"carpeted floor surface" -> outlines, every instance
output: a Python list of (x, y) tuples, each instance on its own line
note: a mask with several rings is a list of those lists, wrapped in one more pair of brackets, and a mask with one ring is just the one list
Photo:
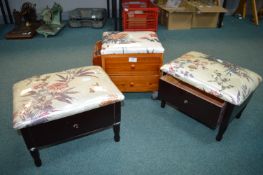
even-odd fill
[[(31, 40), (5, 40), (3, 35), (13, 27), (9, 25), (0, 25), (0, 157), (0, 175), (61, 175), (85, 174), (110, 175), (152, 175), (169, 174), (188, 175), (192, 174), (199, 175), (263, 175), (263, 110), (262, 106), (263, 92), (263, 85), (258, 88), (242, 116), (239, 120), (233, 120), (220, 143), (215, 140), (217, 130), (212, 130), (169, 106), (161, 109), (159, 100), (151, 100), (151, 93), (125, 93), (125, 101), (122, 107), (121, 140), (118, 144), (113, 141), (113, 133), (111, 129), (68, 142), (40, 150), (43, 165), (39, 168), (35, 167), (32, 158), (27, 150), (21, 135), (12, 128), (12, 85), (17, 81), (34, 75), (59, 71), (80, 66), (91, 65), (92, 50), (96, 41), (101, 39), (102, 32), (112, 30), (112, 26), (110, 22), (102, 29), (95, 29), (85, 28), (73, 29), (67, 27), (54, 37), (45, 38), (39, 35)], [(224, 21), (224, 27), (220, 29), (200, 29), (169, 31), (159, 25), (158, 35), (165, 49), (165, 63), (191, 50), (200, 51), (245, 67), (254, 71), (263, 76), (263, 25), (256, 26), (248, 20), (241, 20), (231, 17), (226, 17)]]

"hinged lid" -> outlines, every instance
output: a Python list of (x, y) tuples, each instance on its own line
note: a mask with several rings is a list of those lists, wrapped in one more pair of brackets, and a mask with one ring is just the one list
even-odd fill
[(189, 2), (191, 1), (187, 2), (188, 6), (190, 6), (194, 8), (195, 10), (196, 11), (202, 13), (215, 13), (226, 12), (228, 11), (219, 5), (210, 5), (200, 2)]
[(164, 5), (159, 5), (159, 9), (160, 8), (170, 13), (179, 12), (195, 12), (195, 9), (191, 6), (186, 6), (172, 7), (167, 7)]

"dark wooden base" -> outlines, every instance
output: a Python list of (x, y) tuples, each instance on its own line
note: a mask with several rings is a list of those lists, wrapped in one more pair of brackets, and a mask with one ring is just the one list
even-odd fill
[(161, 100), (161, 107), (164, 108), (167, 102), (194, 119), (204, 124), (210, 128), (215, 130), (219, 125), (218, 135), (217, 133), (216, 140), (218, 141), (222, 140), (224, 134), (228, 126), (230, 121), (235, 117), (239, 119), (248, 102), (252, 95), (240, 106), (236, 106), (215, 97), (189, 85), (172, 77), (168, 75), (166, 75), (160, 78), (159, 84), (158, 99)]
[(27, 147), (30, 153), (34, 160), (35, 165), (39, 167), (42, 165), (39, 153), (39, 149), (74, 139), (83, 136), (103, 130), (113, 126), (114, 136), (114, 140), (119, 143), (120, 139), (120, 131), (121, 109), (121, 103), (119, 102), (114, 104), (113, 104), (102, 107), (85, 112), (67, 117), (41, 124), (21, 129), (21, 132)]
[(39, 22), (31, 24), (31, 26), (27, 26), (24, 24), (18, 25), (20, 26), (15, 26), (12, 30), (5, 35), (5, 38), (8, 39), (30, 39), (34, 37), (36, 33), (36, 30), (40, 25), (42, 23)]

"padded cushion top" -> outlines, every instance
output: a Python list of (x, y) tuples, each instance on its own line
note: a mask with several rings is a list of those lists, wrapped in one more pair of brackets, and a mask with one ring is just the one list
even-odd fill
[(163, 53), (164, 49), (162, 45), (159, 41), (157, 34), (154, 32), (146, 31), (142, 31), (144, 32), (105, 32), (103, 33), (102, 46), (101, 53), (102, 55), (111, 54), (120, 54), (139, 53)]
[(191, 51), (174, 60), (169, 63), (162, 66), (161, 69), (162, 71), (175, 77), (191, 85), (215, 96), (226, 101), (235, 105), (239, 105), (243, 103), (251, 93), (255, 90), (262, 80), (260, 76), (254, 72), (249, 70), (222, 60), (214, 58), (205, 54), (199, 52)]
[(60, 72), (52, 73), (36, 76), (17, 82), (13, 87), (13, 127), (16, 129), (20, 129), (25, 127), (39, 124), (80, 113), (111, 104), (125, 99), (123, 95), (112, 82), (108, 76), (100, 66), (88, 66), (68, 70)]

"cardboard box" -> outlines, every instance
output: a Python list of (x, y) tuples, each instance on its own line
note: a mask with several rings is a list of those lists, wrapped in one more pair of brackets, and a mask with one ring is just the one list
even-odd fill
[(154, 0), (153, 2), (158, 5), (162, 5), (166, 4), (167, 0)]
[(220, 1), (216, 0), (215, 0), (213, 4), (209, 5), (205, 3), (203, 2), (205, 1), (199, 1), (197, 0), (193, 1), (189, 0), (191, 1), (182, 1), (181, 5), (179, 7), (171, 8), (165, 6), (167, 5), (158, 5), (160, 10), (159, 17), (159, 23), (166, 26), (169, 30), (185, 29), (198, 28), (216, 28), (217, 26), (219, 14), (222, 13), (226, 12), (226, 9), (218, 5)]
[(164, 5), (159, 5), (160, 11), (159, 16), (159, 20), (160, 24), (164, 25), (169, 29), (167, 30), (184, 29), (190, 29), (192, 24), (191, 25), (192, 21), (193, 11), (194, 10), (184, 7), (168, 8)]
[(193, 1), (195, 2), (188, 1), (190, 2), (187, 2), (190, 7), (191, 5), (194, 9), (195, 7), (195, 12), (193, 13), (192, 24), (192, 28), (216, 28), (217, 26), (219, 15), (220, 13), (224, 13), (228, 11), (222, 7), (218, 5), (216, 5), (220, 3), (215, 1), (215, 3), (210, 5), (197, 1)]

